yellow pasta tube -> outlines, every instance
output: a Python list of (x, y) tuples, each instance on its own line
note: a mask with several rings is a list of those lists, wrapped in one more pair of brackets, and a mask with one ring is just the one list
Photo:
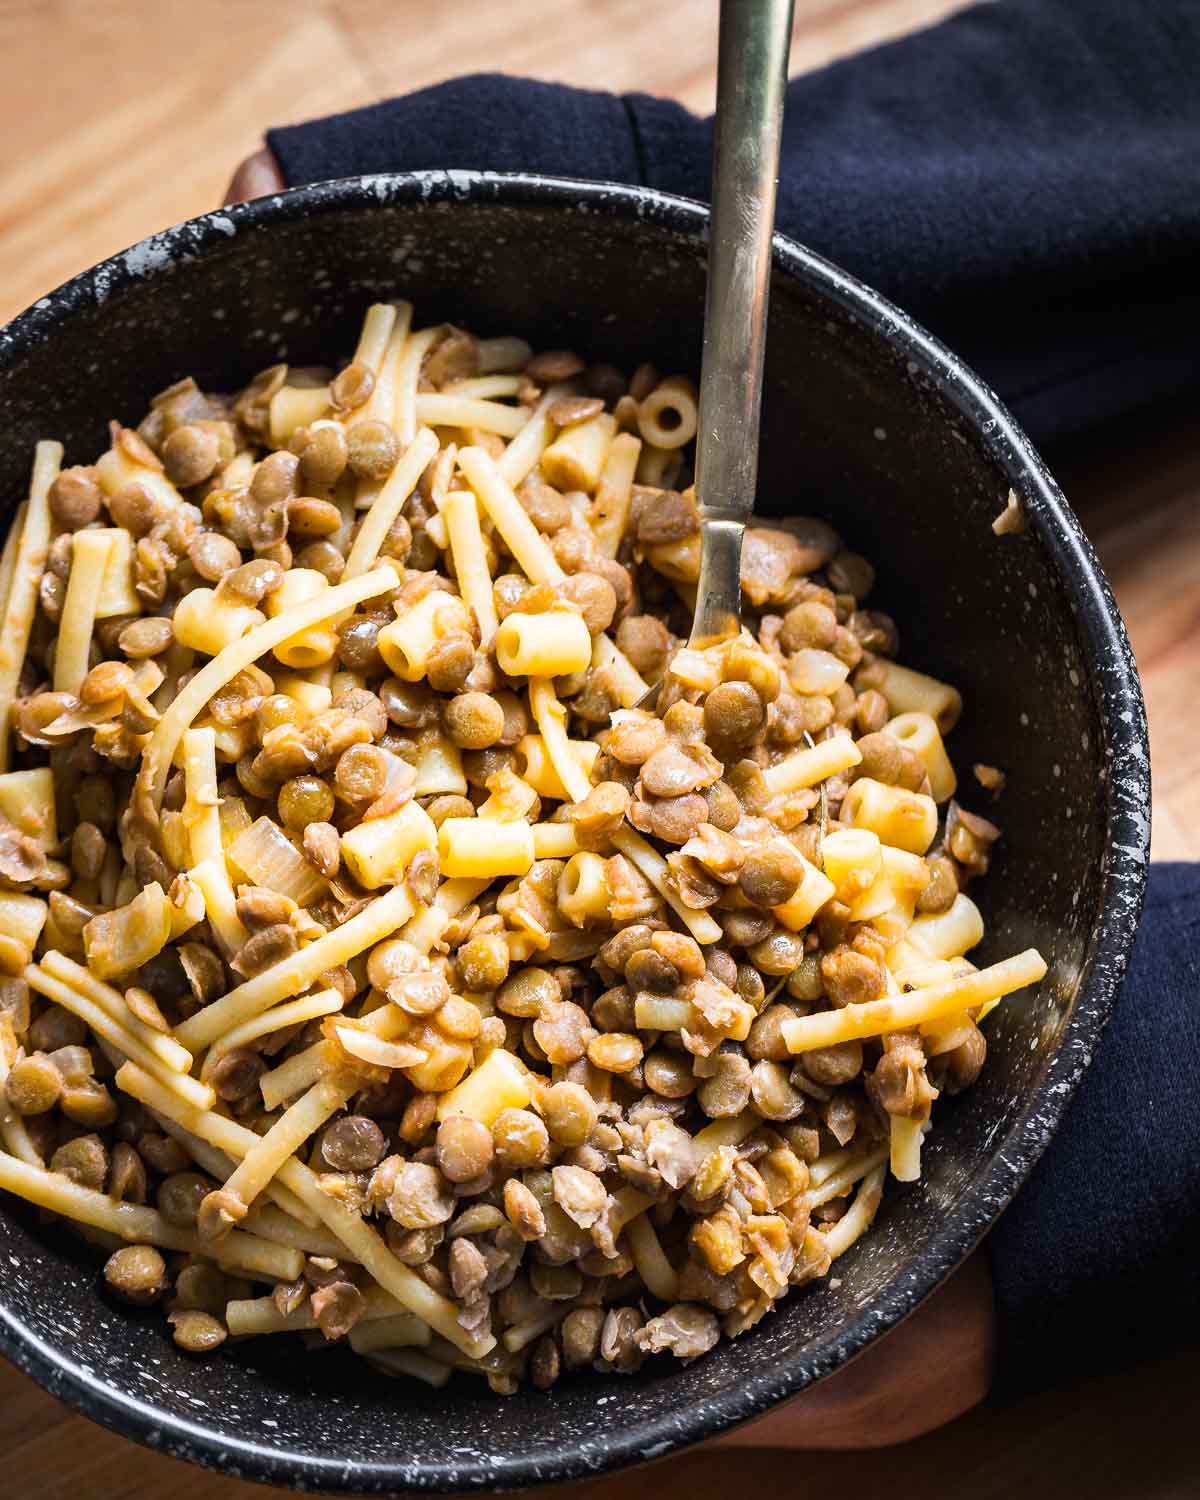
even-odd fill
[(591, 495), (597, 488), (609, 447), (616, 432), (616, 420), (610, 413), (602, 412), (587, 420), (563, 429), (541, 456), (541, 471), (548, 483), (564, 492), (579, 490)]
[(877, 1147), (865, 1153), (857, 1148), (831, 1153), (827, 1159), (813, 1166), (825, 1168), (818, 1181), (810, 1174), (810, 1187), (805, 1196), (808, 1207), (814, 1209), (847, 1193), (855, 1184), (886, 1161), (889, 1153), (887, 1147)]
[(585, 670), (592, 660), (592, 641), (587, 627), (580, 615), (568, 610), (553, 610), (537, 614), (528, 614), (518, 611), (507, 616), (497, 629), (495, 639), (497, 661), (502, 671), (511, 676), (558, 676)]
[(653, 1225), (645, 1213), (632, 1219), (624, 1228), (636, 1270), (650, 1293), (668, 1303), (674, 1302), (678, 1294), (679, 1278), (668, 1259)]
[(921, 915), (914, 920), (907, 933), (907, 941), (933, 959), (949, 959), (962, 956), (981, 941), (984, 935), (983, 918), (977, 906), (966, 894), (959, 892), (948, 910), (942, 913)]
[[(494, 399), (500, 397), (515, 397), (519, 395), (525, 382), (524, 377), (517, 374), (494, 373), (457, 379), (443, 387), (443, 394), (480, 399)], [(523, 419), (528, 415), (522, 412)]]
[(520, 504), (510, 484), (498, 469), (496, 464), (482, 448), (468, 446), (458, 452), (457, 461), (470, 486), (477, 495), (512, 555), (531, 581), (557, 584), (566, 577), (548, 545)]
[(907, 928), (913, 919), (917, 898), (929, 882), (930, 873), (925, 861), (919, 856), (885, 844), (881, 849), (881, 867), (876, 882), (849, 902), (853, 921), (872, 921), (885, 939), (889, 936), (884, 917), (889, 919), (891, 927)]
[(490, 883), (490, 879), (444, 879), (431, 906), (423, 909), (402, 929), (400, 936), (423, 953), (429, 953), (441, 937), (446, 927), (454, 917), (471, 905)]
[(440, 328), (434, 327), (410, 333), (399, 358), (394, 378), (393, 426), (401, 443), (410, 444), (417, 435), (418, 427), (416, 400), (422, 362), (426, 354), (440, 334)]
[(280, 672), (274, 675), (275, 691), (289, 697), (302, 711), (304, 721), (310, 719), (325, 711), (331, 706), (333, 695), (330, 686), (310, 680), (294, 673)]
[(913, 670), (885, 658), (877, 658), (855, 678), (861, 687), (872, 687), (881, 692), (887, 701), (890, 712), (896, 717), (914, 711), (932, 716), (941, 734), (946, 734), (955, 726), (961, 713), (963, 699), (957, 689), (928, 675)]
[(346, 1001), (338, 990), (326, 989), (279, 1005), (233, 1028), (215, 1042), (205, 1058), (204, 1071), (208, 1071), (216, 1060), (225, 1053), (282, 1029), (341, 1011)]
[(622, 825), (612, 836), (612, 842), (659, 892), (699, 944), (705, 945), (718, 942), (724, 937), (720, 925), (705, 912), (693, 910), (681, 901), (671, 882), (671, 873), (664, 858), (639, 834), (627, 825)]
[(847, 1251), (870, 1227), (881, 1201), (885, 1170), (881, 1164), (864, 1178), (851, 1208), (828, 1230), (822, 1232), (826, 1247), (832, 1259), (836, 1259)]
[(878, 835), (868, 829), (849, 828), (828, 833), (822, 841), (820, 851), (824, 873), (833, 883), (837, 899), (849, 904), (859, 895), (873, 885), (883, 869), (881, 847)]
[(921, 1149), (924, 1126), (923, 1120), (894, 1115), (890, 1119), (889, 1143), (890, 1147), (890, 1167), (892, 1175), (899, 1181), (917, 1181), (921, 1174)]
[(95, 464), (96, 478), (107, 496), (113, 496), (128, 484), (137, 484), (169, 511), (182, 505), (182, 496), (163, 471), (161, 464), (156, 460), (152, 463), (140, 463), (129, 455), (118, 440)]
[(58, 843), (57, 813), (53, 770), (49, 767), (39, 767), (34, 769), (0, 774), (0, 814), (22, 832), (48, 849)]
[(214, 590), (200, 586), (181, 597), (171, 618), (176, 640), (180, 645), (213, 657), (263, 623), (265, 616), (254, 606), (234, 604), (219, 598)]
[(481, 634), (481, 644), (488, 646), (496, 632), (498, 620), (475, 496), (468, 491), (452, 491), (445, 497), (441, 514), (445, 521), (458, 584), (463, 598), (474, 612)]
[(365, 366), (377, 373), (381, 366), (398, 318), (408, 304), (401, 303), (376, 303), (369, 305), (366, 311), (352, 362)]
[[(62, 1175), (0, 1153), (0, 1188), (59, 1215), (112, 1234), (129, 1243), (149, 1243), (167, 1249), (190, 1253), (213, 1254), (196, 1233), (169, 1223), (156, 1209), (113, 1199), (107, 1195), (78, 1185)], [(241, 1231), (233, 1231), (215, 1251), (221, 1264), (229, 1269), (284, 1280), (296, 1279), (303, 1269), (304, 1255), (298, 1250), (284, 1247)]]
[[(279, 643), (273, 649), (274, 657), (285, 666), (303, 670), (321, 666), (333, 659), (337, 648), (338, 638), (330, 620), (317, 625), (310, 626)], [(330, 588), (329, 580), (318, 570), (292, 567), (285, 571), (281, 584), (265, 599), (268, 618), (275, 619), (324, 595)]]
[(532, 825), (535, 858), (539, 860), (546, 859), (569, 859), (580, 852), (580, 848), (574, 826), (568, 822), (542, 822)]
[(176, 1029), (179, 1042), (194, 1052), (211, 1043), (225, 1031), (307, 988), (326, 970), (337, 967), (396, 932), (413, 914), (412, 898), (403, 886), (397, 886), (379, 897), (346, 922), (197, 1012)]
[(568, 741), (569, 753), (580, 775), (571, 777), (572, 785), (577, 789), (583, 787), (578, 796), (574, 795), (564, 783), (550, 757), (543, 735), (526, 735), (516, 745), (518, 774), (540, 796), (558, 800), (579, 801), (590, 788), (591, 769), (599, 755), (599, 746), (593, 741)]
[(780, 1030), (790, 1053), (801, 1053), (847, 1041), (902, 1030), (966, 1010), (1012, 993), (1043, 978), (1048, 967), (1037, 950), (1029, 949), (991, 967), (905, 994), (898, 994), (832, 1011), (784, 1021)]
[(521, 408), (503, 405), (498, 401), (474, 397), (454, 391), (436, 393), (418, 392), (415, 398), (416, 420), (430, 426), (472, 428), (482, 432), (496, 433), (507, 438), (513, 438), (522, 430), (528, 419), (527, 413)]
[(259, 626), (225, 648), (189, 680), (160, 719), (143, 754), (137, 797), (142, 813), (157, 813), (171, 764), (181, 736), (213, 696), (227, 681), (292, 635), (338, 615), (366, 599), (398, 587), (399, 578), (393, 567), (384, 564), (365, 576), (340, 583), (311, 600)]
[(111, 528), (104, 533), (111, 538), (111, 547), (101, 580), (95, 613), (97, 619), (106, 619), (117, 615), (140, 614), (145, 607), (134, 589), (133, 565), (134, 561), (134, 542), (130, 532), (120, 528)]
[(63, 451), (62, 444), (43, 440), (36, 445), (29, 495), (16, 553), (0, 638), (0, 771), (6, 770), (9, 764), (11, 711), (36, 609), (39, 586), (49, 548), (51, 524), (48, 502), (48, 491), (60, 468)]
[(936, 722), (929, 713), (913, 711), (898, 715), (885, 725), (885, 731), (918, 755), (924, 764), (930, 781), (931, 794), (936, 802), (941, 803), (953, 796), (958, 782)]
[(236, 900), (224, 857), (204, 860), (193, 866), (189, 872), (190, 878), (202, 894), (207, 918), (227, 957), (235, 954), (248, 939), (249, 935), (236, 913)]
[(562, 914), (574, 925), (581, 928), (590, 923), (606, 920), (612, 899), (606, 875), (606, 862), (599, 854), (583, 851), (570, 857), (559, 878), (557, 889), (557, 903)]
[(512, 1053), (498, 1047), (486, 1057), (483, 1062), (452, 1089), (438, 1097), (437, 1118), (443, 1120), (455, 1115), (469, 1116), (490, 1127), (504, 1108), (526, 1108), (532, 1097), (528, 1070)]
[(922, 854), (930, 847), (937, 832), (937, 808), (932, 798), (862, 776), (851, 785), (843, 800), (840, 815), (841, 821), (857, 828), (868, 828), (878, 835), (882, 843), (916, 854)]
[(71, 565), (55, 652), (54, 691), (77, 694), (88, 669), (88, 660), (101, 584), (111, 549), (111, 539), (102, 531), (82, 531), (74, 537)]
[(224, 851), (221, 830), (215, 754), (215, 731), (211, 728), (193, 728), (183, 735), (182, 749), (186, 799), (184, 809), (184, 818), (188, 833), (191, 864), (205, 860), (224, 861)]
[(374, 564), (393, 524), (416, 487), (418, 480), (438, 451), (437, 438), (427, 427), (417, 431), (363, 518), (347, 559), (343, 578), (354, 578), (367, 572)]
[(443, 875), (454, 878), (490, 879), (500, 875), (525, 875), (534, 863), (534, 843), (531, 827), (523, 822), (500, 823), (489, 818), (447, 818), (438, 829), (439, 866)]
[(827, 875), (804, 859), (804, 870), (800, 886), (788, 901), (771, 909), (773, 914), (782, 925), (793, 931), (801, 931), (809, 925), (817, 913), (835, 894), (835, 885)]
[(326, 416), (330, 409), (328, 385), (310, 387), (283, 385), (271, 398), (269, 405), (269, 427), (272, 444), (281, 448), (286, 446), (297, 429), (308, 426)]
[(22, 501), (17, 507), (8, 528), (3, 550), (0, 554), (0, 619), (6, 615), (17, 567), (17, 559), (28, 506), (27, 501)]
[(774, 796), (814, 786), (832, 776), (861, 763), (861, 753), (849, 736), (838, 734), (811, 747), (797, 751), (764, 771), (763, 777), (769, 792)]
[(616, 646), (608, 635), (601, 635), (595, 638), (592, 661), (593, 667), (606, 668), (616, 690), (619, 703), (624, 708), (634, 707), (644, 696), (650, 687), (641, 677), (626, 656)]
[(224, 1185), (224, 1190), (248, 1207), (263, 1190), (283, 1165), (351, 1096), (358, 1086), (357, 1080), (345, 1085), (326, 1080), (316, 1084), (296, 1101), (244, 1155)]
[[(676, 450), (666, 449), (650, 444), (644, 444), (639, 455), (636, 472), (636, 480), (639, 484), (660, 489), (668, 487), (668, 482), (678, 473), (680, 456)], [(654, 558), (655, 566), (658, 558)]]
[[(226, 1308), (226, 1323), (232, 1337), (245, 1337), (317, 1328), (317, 1323), (308, 1303), (289, 1314), (282, 1314), (272, 1296), (230, 1300)], [(405, 1312), (402, 1305), (376, 1285), (364, 1288), (360, 1324), (366, 1325), (403, 1318), (417, 1343), (428, 1342), (429, 1328)], [(255, 1209), (245, 1222), (251, 1223), (263, 1210)], [(339, 1245), (334, 1255), (344, 1254), (344, 1248)]]
[(597, 545), (605, 556), (615, 558), (625, 532), (631, 504), (633, 483), (642, 444), (638, 438), (628, 433), (618, 433), (610, 444), (601, 473), (589, 519)]
[(685, 376), (678, 375), (666, 378), (639, 403), (637, 419), (639, 430), (647, 443), (662, 449), (671, 450), (681, 448), (695, 437), (698, 424), (698, 401), (694, 383)]
[(425, 678), (427, 658), (434, 645), (447, 634), (469, 630), (470, 623), (467, 607), (459, 597), (441, 589), (434, 589), (378, 633), (378, 648), (388, 668), (404, 681), (417, 682)]
[(438, 832), (427, 812), (414, 800), (392, 815), (360, 823), (343, 833), (341, 844), (343, 860), (353, 876), (368, 891), (384, 885), (397, 883), (403, 876), (414, 855), (421, 850), (432, 850), (438, 846)]

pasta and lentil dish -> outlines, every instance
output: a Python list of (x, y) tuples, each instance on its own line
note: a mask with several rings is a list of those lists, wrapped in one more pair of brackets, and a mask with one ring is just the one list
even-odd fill
[[(818, 1278), (872, 1225), (887, 1179), (915, 1180), (934, 1100), (972, 1085), (985, 1061), (984, 1014), (1046, 971), (1034, 950), (978, 970), (965, 956), (984, 932), (967, 884), (986, 870), (998, 827), (963, 806), (943, 740), (962, 707), (954, 688), (899, 664), (897, 625), (869, 605), (873, 568), (817, 519), (752, 526), (745, 537), (742, 634), (702, 650), (686, 648), (700, 553), (690, 464), (697, 400), (686, 377), (617, 369), (444, 325), (416, 330), (408, 303), (373, 305), (344, 369), (271, 367), (233, 396), (177, 382), (91, 465), (62, 468), (60, 445), (43, 441), (0, 564), (0, 1187), (56, 1215), (104, 1253), (107, 1292), (164, 1310), (177, 1345), (199, 1355), (232, 1338), (295, 1332), (315, 1346), (338, 1340), (385, 1372), (443, 1385), (456, 1368), (481, 1374), (498, 1394), (584, 1367), (625, 1374), (662, 1351), (687, 1361), (757, 1324), (791, 1289)], [(1002, 773), (979, 765), (976, 796), (1001, 791)], [(655, 711), (635, 706), (660, 683)]]

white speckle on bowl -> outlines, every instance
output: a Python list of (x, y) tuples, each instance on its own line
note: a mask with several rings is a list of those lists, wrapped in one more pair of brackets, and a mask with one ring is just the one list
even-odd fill
[(875, 427), (873, 430), (873, 436), (878, 441), (885, 441), (887, 437), (887, 431), (882, 427)]

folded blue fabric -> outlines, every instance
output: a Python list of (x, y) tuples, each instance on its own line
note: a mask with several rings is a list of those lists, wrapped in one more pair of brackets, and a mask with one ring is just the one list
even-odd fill
[[(913, 312), (988, 377), (1040, 443), (1076, 436), (1200, 384), (1200, 91), (1200, 6), (1186, 0), (1011, 0), (967, 11), (932, 29), (801, 78), (789, 86), (778, 209), (778, 227), (845, 266)], [(1155, 866), (1125, 993), (1063, 1129), (989, 1240), (1000, 1322), (1001, 1384), (1026, 1386), (1144, 1354), (1200, 1325), (1200, 959), (1200, 866)], [(362, 173), (437, 168), (520, 170), (644, 184), (704, 200), (709, 194), (711, 124), (662, 99), (591, 92), (495, 76), (465, 78), (347, 114), (270, 132), (268, 140), (290, 184)]]
[[(938, 26), (797, 79), (787, 90), (777, 227), (857, 274), (918, 317), (987, 378), (1040, 444), (1071, 437), (1200, 385), (1200, 172), (1200, 7), (1191, 0), (1009, 0), (964, 11)], [(530, 171), (643, 184), (700, 199), (709, 197), (711, 125), (671, 102), (642, 95), (617, 96), (491, 75), (461, 79), (325, 120), (273, 130), (267, 138), (290, 184), (370, 172), (442, 168)]]
[(1143, 1358), (1163, 1347), (1200, 1335), (1200, 864), (1152, 865), (1142, 921), (1121, 997), (1071, 1109), (1046, 1153), (987, 1241), (998, 1311), (1000, 1386), (1027, 1390), (1072, 1373), (1098, 1370)]

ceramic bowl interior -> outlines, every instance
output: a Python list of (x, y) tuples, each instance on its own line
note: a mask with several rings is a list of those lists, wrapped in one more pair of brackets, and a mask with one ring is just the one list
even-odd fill
[[(353, 1492), (491, 1489), (581, 1476), (668, 1452), (749, 1416), (832, 1371), (912, 1309), (975, 1245), (1045, 1145), (1087, 1061), (1114, 994), (1138, 914), (1149, 823), (1146, 745), (1138, 684), (1119, 619), (1089, 546), (1035, 454), (985, 388), (903, 315), (820, 259), (779, 240), (775, 258), (759, 488), (762, 515), (821, 514), (879, 567), (875, 603), (899, 620), (903, 660), (960, 685), (967, 707), (950, 747), (960, 769), (985, 760), (1007, 771), (1007, 791), (995, 810), (965, 772), (964, 800), (1002, 822), (1005, 840), (978, 897), (989, 921), (983, 961), (1036, 944), (1050, 960), (1049, 979), (990, 1020), (988, 1068), (970, 1094), (940, 1105), (921, 1183), (889, 1190), (873, 1232), (839, 1263), (836, 1276), (795, 1295), (751, 1333), (687, 1367), (656, 1360), (634, 1378), (575, 1377), (549, 1392), (501, 1399), (465, 1378), (441, 1393), (385, 1381), (338, 1351), (308, 1355), (291, 1339), (259, 1339), (198, 1363), (173, 1348), (160, 1315), (134, 1315), (104, 1298), (94, 1255), (7, 1202), (0, 1221), (0, 1346), (55, 1394), (144, 1443), (233, 1472), (298, 1487)], [(107, 419), (138, 420), (151, 394), (184, 374), (226, 390), (273, 361), (322, 362), (347, 354), (368, 301), (408, 296), (423, 322), (450, 319), (482, 334), (521, 333), (537, 347), (568, 347), (628, 369), (649, 358), (665, 371), (698, 371), (704, 284), (703, 209), (627, 188), (440, 173), (320, 186), (212, 215), (148, 241), (60, 289), (0, 334), (0, 407), (6, 415), (0, 491), (10, 512), (21, 495), (35, 438), (62, 438), (70, 461), (89, 461), (105, 444)], [(1026, 534), (996, 538), (990, 526), (1013, 487), (1028, 514)]]

